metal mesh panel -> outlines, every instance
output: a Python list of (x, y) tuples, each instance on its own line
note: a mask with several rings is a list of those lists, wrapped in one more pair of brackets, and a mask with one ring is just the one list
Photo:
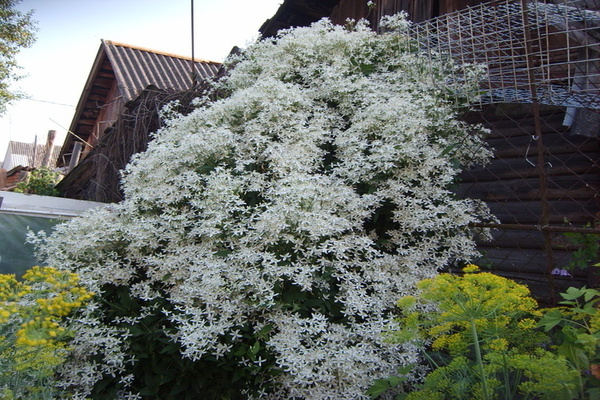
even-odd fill
[(554, 303), (558, 292), (569, 286), (598, 285), (597, 267), (591, 266), (598, 261), (600, 171), (598, 167), (600, 123), (600, 0), (574, 0), (518, 1), (495, 1), (412, 25), (409, 36), (431, 57), (447, 57), (459, 63), (484, 64), (488, 73), (480, 84), (481, 94), (470, 99), (477, 109), (467, 114), (466, 121), (482, 124), (490, 129), (488, 144), (495, 151), (490, 165), (471, 168), (462, 175), (457, 191), (459, 195), (484, 200), (498, 219), (498, 223), (481, 225), (493, 228), (493, 242), (479, 242), (483, 258), (478, 262), (492, 268), (495, 272), (527, 283), (539, 300)]
[(488, 70), (486, 81), (481, 83), (485, 93), (478, 101), (485, 104), (492, 103), (532, 102), (537, 99), (540, 103), (569, 107), (600, 109), (600, 11), (600, 0), (528, 1), (505, 0), (486, 3), (411, 26), (411, 36), (416, 39), (422, 49), (431, 54), (442, 55), (461, 63), (484, 64)]

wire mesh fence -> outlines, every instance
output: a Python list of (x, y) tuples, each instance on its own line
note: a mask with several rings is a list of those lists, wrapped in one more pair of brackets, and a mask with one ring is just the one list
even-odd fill
[(490, 129), (488, 144), (495, 151), (490, 165), (470, 169), (463, 174), (458, 190), (459, 195), (484, 200), (498, 219), (497, 223), (484, 225), (493, 229), (493, 242), (479, 242), (483, 258), (479, 262), (498, 273), (527, 283), (539, 299), (551, 304), (555, 302), (558, 292), (572, 285), (597, 285), (599, 280), (594, 264), (599, 262), (600, 214), (600, 171), (598, 167), (600, 123), (600, 0), (548, 0), (542, 1), (505, 0), (491, 2), (412, 25), (410, 35), (423, 50), (434, 57), (447, 57), (459, 63), (481, 64), (487, 68), (486, 78), (480, 83), (481, 93), (470, 101), (478, 108), (466, 117), (469, 122), (480, 123)]

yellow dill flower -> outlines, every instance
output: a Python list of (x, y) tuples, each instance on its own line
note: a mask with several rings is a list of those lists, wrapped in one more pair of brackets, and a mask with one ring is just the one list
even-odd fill
[(433, 341), (431, 345), (432, 349), (438, 351), (443, 349), (447, 347), (448, 340), (448, 336), (439, 336)]
[(524, 318), (518, 322), (518, 326), (522, 329), (526, 330), (529, 329), (535, 329), (537, 324), (537, 323), (534, 319), (530, 318)]
[(412, 308), (416, 303), (417, 299), (413, 296), (405, 296), (399, 299), (396, 305), (400, 308), (404, 310), (408, 310)]
[[(14, 367), (16, 371), (21, 371), (32, 370), (39, 374), (49, 375), (53, 373), (54, 368), (62, 363), (66, 357), (66, 350), (63, 346), (55, 344), (51, 344), (47, 342), (43, 343), (39, 342), (32, 346), (17, 348), (14, 357), (16, 363)], [(31, 349), (31, 347), (35, 347), (35, 349)]]
[(27, 289), (28, 287), (17, 281), (14, 274), (2, 274), (0, 277), (0, 301), (7, 302), (15, 301), (27, 293)]
[(448, 350), (453, 354), (461, 354), (466, 351), (466, 350), (471, 344), (467, 341), (466, 341), (463, 333), (455, 333), (448, 336), (446, 341)]
[(476, 265), (472, 264), (468, 264), (467, 266), (463, 268), (463, 272), (468, 273), (474, 273), (479, 271), (481, 269)]
[(59, 325), (56, 321), (44, 319), (36, 317), (32, 320), (24, 323), (20, 326), (22, 327), (16, 332), (17, 342), (29, 346), (34, 346), (43, 345), (52, 342), (52, 338), (48, 331), (59, 329)]
[[(9, 378), (10, 382), (25, 382), (17, 377), (26, 377), (32, 385), (27, 387), (28, 393), (33, 393), (52, 383), (56, 367), (64, 361), (69, 350), (67, 341), (72, 335), (64, 317), (83, 305), (94, 296), (80, 285), (76, 274), (47, 267), (34, 267), (25, 273), (22, 281), (17, 281), (14, 275), (0, 275), (0, 363), (5, 366), (4, 371), (0, 371), (0, 379)], [(18, 387), (9, 385), (0, 391), (0, 398), (4, 398), (3, 394), (8, 393)]]
[(600, 330), (600, 312), (596, 312), (590, 316), (590, 330), (592, 334), (597, 334)]
[(509, 345), (508, 341), (504, 338), (495, 338), (497, 339), (493, 339), (489, 342), (488, 347), (493, 351), (502, 352), (508, 350)]
[[(497, 351), (507, 351), (511, 346), (524, 347), (531, 346), (537, 337), (533, 332), (539, 312), (536, 301), (530, 297), (528, 288), (513, 281), (487, 272), (472, 273), (480, 270), (476, 265), (467, 265), (464, 275), (442, 274), (434, 278), (422, 281), (418, 285), (422, 292), (416, 301), (434, 305), (437, 310), (427, 313), (422, 313), (420, 326), (425, 338), (431, 339), (432, 347), (437, 350), (446, 349), (453, 354), (459, 354), (473, 345), (474, 336), (473, 329), (477, 334), (477, 340), (487, 349)], [(416, 304), (414, 299), (401, 300), (401, 305)]]

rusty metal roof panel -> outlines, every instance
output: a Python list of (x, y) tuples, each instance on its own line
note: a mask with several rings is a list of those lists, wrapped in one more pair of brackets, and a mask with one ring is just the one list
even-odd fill
[[(192, 86), (191, 58), (165, 53), (106, 40), (103, 40), (103, 46), (112, 66), (117, 80), (118, 86), (125, 101), (132, 101), (150, 84), (160, 89), (186, 90)], [(203, 60), (194, 60), (194, 69), (199, 79), (209, 78), (217, 74), (220, 63)]]
[[(46, 150), (46, 145), (41, 144), (27, 143), (15, 141), (10, 141), (8, 145), (7, 155), (10, 154), (11, 160), (5, 159), (3, 168), (8, 169), (20, 165), (24, 167), (38, 167), (42, 165)], [(62, 146), (57, 146), (53, 146), (49, 162), (49, 167), (53, 168), (56, 164)]]
[[(69, 157), (75, 140), (86, 141), (92, 131), (96, 119), (102, 107), (115, 98), (107, 98), (115, 83), (118, 90), (115, 96), (123, 99), (125, 103), (136, 99), (146, 88), (151, 87), (161, 90), (174, 91), (184, 91), (192, 87), (191, 58), (158, 51), (108, 40), (102, 40), (95, 60), (79, 100), (69, 131), (77, 135), (77, 139), (72, 135), (67, 136), (59, 159), (61, 163)], [(198, 81), (215, 76), (219, 71), (221, 63), (199, 59), (194, 59), (194, 69)]]

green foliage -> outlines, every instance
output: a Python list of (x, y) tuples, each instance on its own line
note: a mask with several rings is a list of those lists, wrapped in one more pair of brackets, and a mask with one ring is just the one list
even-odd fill
[(567, 359), (579, 373), (579, 398), (600, 399), (600, 313), (598, 309), (600, 302), (600, 291), (584, 287), (579, 289), (572, 287), (560, 295), (564, 300), (560, 302), (564, 307), (553, 308), (546, 311), (538, 325), (551, 334), (558, 353)]
[(15, 189), (15, 192), (50, 196), (59, 196), (60, 192), (54, 187), (61, 180), (61, 175), (49, 168), (45, 167), (41, 167), (34, 170), (30, 173), (25, 181), (18, 183)]
[(32, 19), (32, 11), (26, 13), (22, 13), (14, 8), (21, 0), (0, 0), (0, 115), (4, 113), (7, 105), (11, 101), (23, 97), (23, 95), (10, 89), (10, 85), (21, 77), (16, 74), (17, 66), (16, 57), (22, 48), (30, 47), (35, 42), (35, 32), (36, 28), (35, 23)]
[(401, 343), (412, 343), (429, 350), (424, 354), (432, 369), (418, 388), (404, 397), (409, 400), (424, 399), (543, 399), (547, 398), (572, 399), (577, 374), (568, 364), (564, 356), (554, 354), (539, 347), (549, 339), (536, 329), (536, 320), (540, 314), (535, 301), (530, 296), (527, 288), (512, 281), (489, 273), (475, 273), (479, 268), (471, 265), (464, 269), (464, 276), (445, 274), (420, 282), (419, 287), (422, 291), (418, 297), (403, 297), (398, 304), (402, 311), (402, 316), (398, 322), (402, 328), (390, 334), (391, 340)]
[(0, 399), (52, 399), (61, 398), (61, 391), (56, 387), (54, 379), (55, 369), (65, 361), (69, 351), (68, 344), (73, 334), (69, 327), (67, 317), (84, 305), (93, 295), (79, 285), (78, 275), (46, 267), (34, 267), (23, 275), (23, 281), (17, 281), (14, 275), (0, 275)]
[(95, 386), (90, 398), (97, 399), (116, 398), (120, 391), (133, 391), (148, 399), (189, 399), (242, 400), (248, 398), (249, 394), (257, 395), (262, 371), (267, 365), (271, 374), (276, 374), (273, 356), (267, 351), (265, 341), (271, 327), (267, 324), (257, 333), (248, 326), (240, 326), (237, 338), (222, 334), (221, 344), (231, 350), (221, 355), (212, 354), (198, 359), (186, 358), (184, 348), (173, 339), (177, 333), (176, 327), (166, 316), (177, 312), (169, 301), (163, 296), (144, 301), (131, 296), (129, 287), (108, 285), (103, 290), (103, 300), (106, 310), (105, 317), (107, 321), (122, 321), (117, 325), (129, 332), (128, 342), (129, 354), (138, 361), (130, 366), (124, 373), (133, 376), (133, 381), (125, 385), (119, 376), (105, 376)]
[(400, 368), (397, 375), (386, 378), (380, 379), (375, 380), (374, 384), (367, 390), (366, 394), (370, 396), (372, 400), (377, 398), (385, 393), (393, 392), (397, 394), (398, 398), (404, 398), (405, 396), (404, 390), (401, 389), (403, 385), (407, 379), (407, 374), (412, 370), (412, 366), (408, 365)]
[[(567, 232), (563, 234), (571, 245), (575, 245), (577, 248), (571, 255), (571, 260), (565, 268), (569, 270), (586, 269), (598, 261), (598, 255), (600, 251), (600, 235), (592, 233)], [(591, 225), (588, 223), (585, 227), (590, 229)]]

